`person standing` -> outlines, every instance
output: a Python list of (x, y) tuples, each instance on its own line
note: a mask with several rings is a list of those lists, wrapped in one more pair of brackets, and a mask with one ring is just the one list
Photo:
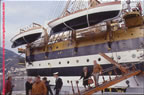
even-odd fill
[(32, 87), (32, 78), (28, 78), (26, 83), (25, 83), (26, 95), (31, 95)]
[(59, 79), (58, 72), (57, 72), (53, 73), (53, 74), (56, 79), (55, 84), (56, 82), (55, 88), (54, 86), (55, 94), (55, 95), (59, 95), (60, 92), (63, 85), (62, 79), (60, 77)]
[(34, 84), (32, 86), (32, 95), (47, 95), (47, 89), (44, 83), (44, 81), (43, 83), (40, 79), (40, 76), (36, 76)]
[(49, 93), (52, 95), (53, 95), (53, 93), (49, 84), (49, 80), (48, 82), (46, 76), (45, 78), (44, 76), (43, 81), (45, 84), (47, 88), (47, 95), (49, 95)]
[(90, 72), (88, 72), (88, 68), (87, 67), (83, 67), (83, 71), (80, 78), (81, 80), (83, 77), (83, 85), (86, 89), (87, 86), (90, 87), (89, 83), (88, 85), (88, 80), (91, 76)]
[(5, 94), (8, 95), (12, 95), (12, 90), (14, 86), (12, 84), (12, 78), (13, 77), (9, 76), (6, 82), (5, 89)]
[(102, 67), (95, 61), (97, 60), (94, 60), (94, 63), (92, 75), (93, 75), (95, 83), (95, 88), (98, 84), (99, 76), (99, 73), (100, 75), (102, 71)]

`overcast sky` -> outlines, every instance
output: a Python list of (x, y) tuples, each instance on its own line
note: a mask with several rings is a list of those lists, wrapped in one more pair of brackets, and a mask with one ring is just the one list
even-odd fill
[(18, 33), (19, 33), (19, 29), (29, 25), (33, 23), (34, 22), (38, 23), (42, 25), (46, 25), (46, 23), (50, 20), (59, 16), (64, 6), (65, 2), (64, 1), (62, 2), (56, 1), (52, 1), (48, 0), (50, 1), (5, 1), (5, 25), (6, 31), (5, 42), (5, 48), (9, 49), (13, 51), (17, 52), (17, 49), (15, 49), (11, 48), (12, 43), (10, 41), (11, 38)]
[[(32, 1), (25, 0), (27, 1), (21, 0), (17, 1), (5, 0), (5, 23), (6, 33), (6, 37), (5, 41), (6, 41), (5, 45), (6, 48), (11, 50), (17, 52), (17, 49), (15, 49), (11, 48), (12, 43), (10, 41), (11, 38), (18, 33), (20, 28), (24, 28), (25, 26), (29, 25), (34, 22), (44, 25), (50, 20), (55, 18), (60, 15), (61, 12), (64, 7), (66, 0), (46, 0), (40, 1), (36, 0), (34, 1), (30, 0)], [(62, 2), (59, 2), (60, 1)]]

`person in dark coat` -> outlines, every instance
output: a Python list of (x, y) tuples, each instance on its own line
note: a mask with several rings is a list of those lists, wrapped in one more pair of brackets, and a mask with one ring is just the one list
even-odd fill
[(25, 84), (26, 95), (31, 95), (32, 87), (32, 78), (28, 78), (26, 83)]
[(49, 95), (50, 92), (50, 95), (53, 95), (53, 93), (49, 84), (49, 80), (48, 82), (46, 76), (45, 78), (44, 76), (43, 81), (45, 84), (47, 88), (47, 95)]
[(56, 82), (55, 88), (54, 86), (55, 94), (55, 95), (59, 95), (60, 92), (63, 85), (62, 79), (60, 77), (59, 79), (58, 72), (57, 72), (53, 74), (55, 75), (54, 76), (56, 79), (55, 84)]
[(83, 77), (83, 85), (86, 89), (87, 86), (90, 87), (89, 83), (88, 85), (88, 80), (91, 76), (91, 74), (92, 73), (88, 72), (88, 68), (86, 66), (85, 68), (84, 66), (83, 71), (80, 78), (81, 80)]

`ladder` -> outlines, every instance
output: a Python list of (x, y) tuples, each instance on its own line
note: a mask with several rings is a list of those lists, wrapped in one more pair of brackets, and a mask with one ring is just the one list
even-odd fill
[(102, 76), (103, 80), (103, 82), (96, 87), (91, 88), (91, 89), (80, 91), (80, 93), (73, 94), (76, 95), (90, 95), (99, 91), (101, 91), (109, 87), (118, 83), (122, 81), (138, 74), (142, 71), (141, 70), (137, 70), (135, 66), (135, 65), (130, 66), (132, 67), (125, 67), (118, 63), (108, 56), (103, 53), (100, 53), (100, 55), (110, 62), (110, 63), (114, 65), (119, 69), (121, 70), (122, 74), (118, 76), (117, 74), (116, 77), (112, 79), (110, 73), (109, 76), (109, 80), (105, 80), (104, 77), (105, 76)]

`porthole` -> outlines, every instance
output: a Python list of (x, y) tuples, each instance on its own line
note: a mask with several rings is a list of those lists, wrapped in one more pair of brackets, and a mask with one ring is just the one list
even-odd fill
[(71, 62), (67, 61), (67, 65), (68, 64)]
[(98, 61), (101, 61), (101, 58), (98, 58)]
[(121, 58), (121, 56), (118, 56), (117, 59), (120, 60)]
[(89, 59), (87, 59), (87, 62), (89, 62)]
[(129, 80), (126, 80), (126, 84), (129, 85), (130, 81), (129, 83)]
[(41, 64), (38, 65), (41, 66)]
[(69, 83), (69, 80), (67, 80), (67, 83)]
[(134, 54), (132, 54), (132, 58), (135, 58), (137, 56)]
[(61, 62), (58, 63), (61, 64)]
[(76, 60), (77, 63), (79, 63), (79, 60)]
[(47, 64), (50, 65), (50, 63)]

